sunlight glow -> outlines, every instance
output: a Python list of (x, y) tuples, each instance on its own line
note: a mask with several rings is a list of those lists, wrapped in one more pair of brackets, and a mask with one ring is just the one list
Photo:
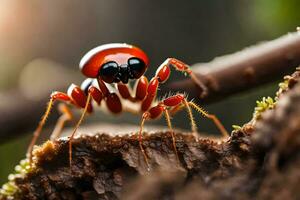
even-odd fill
[(4, 31), (8, 28), (9, 24), (13, 23), (11, 21), (11, 20), (13, 17), (14, 13), (12, 12), (16, 4), (16, 1), (14, 0), (0, 0), (0, 35), (2, 35)]

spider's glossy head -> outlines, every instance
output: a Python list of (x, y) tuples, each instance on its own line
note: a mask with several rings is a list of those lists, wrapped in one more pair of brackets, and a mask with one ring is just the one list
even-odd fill
[(129, 79), (137, 79), (141, 77), (145, 72), (148, 66), (148, 58), (146, 54), (140, 49), (134, 46), (123, 43), (113, 43), (99, 46), (91, 50), (81, 59), (80, 64), (80, 68), (83, 74), (88, 77), (93, 78), (101, 78), (104, 82), (109, 83), (116, 83), (121, 81), (127, 84)]

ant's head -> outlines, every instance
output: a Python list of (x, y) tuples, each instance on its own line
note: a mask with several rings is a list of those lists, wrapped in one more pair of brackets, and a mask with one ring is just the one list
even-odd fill
[(145, 62), (141, 59), (136, 57), (133, 57), (129, 58), (126, 64), (121, 64), (121, 65), (114, 61), (110, 61), (103, 64), (100, 68), (99, 72), (99, 76), (104, 82), (111, 83), (116, 83), (121, 81), (124, 83), (128, 83), (129, 78), (130, 79), (137, 79), (141, 77), (144, 73), (146, 69), (147, 68)]
[(148, 58), (146, 54), (140, 49), (136, 47), (126, 44), (122, 44), (117, 43), (111, 44), (102, 45), (91, 50), (83, 57), (80, 63), (80, 68), (84, 75), (91, 78), (99, 78), (107, 83), (117, 83), (119, 82), (128, 83), (129, 79), (139, 79), (145, 72), (148, 66)]

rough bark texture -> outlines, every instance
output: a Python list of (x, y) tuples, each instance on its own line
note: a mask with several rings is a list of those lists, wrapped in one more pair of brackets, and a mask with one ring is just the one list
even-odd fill
[[(83, 136), (76, 139), (73, 144), (73, 165), (71, 170), (68, 163), (68, 141), (62, 139), (54, 142), (47, 142), (40, 148), (35, 151), (35, 169), (24, 178), (16, 179), (16, 183), (19, 187), (21, 192), (17, 196), (21, 199), (41, 199), (45, 198), (56, 199), (119, 199), (124, 191), (124, 188), (134, 179), (141, 175), (144, 177), (152, 177), (152, 173), (156, 173), (156, 169), (182, 175), (185, 177), (183, 181), (191, 180), (195, 177), (204, 177), (207, 183), (213, 181), (212, 180), (231, 176), (238, 171), (243, 170), (243, 161), (248, 160), (250, 156), (248, 145), (248, 135), (243, 134), (233, 137), (227, 141), (219, 142), (209, 139), (203, 139), (196, 141), (194, 136), (190, 134), (176, 133), (177, 146), (180, 159), (180, 163), (177, 162), (172, 145), (170, 133), (166, 132), (159, 133), (157, 132), (146, 136), (143, 143), (151, 164), (151, 169), (148, 171), (142, 154), (135, 135), (118, 137), (112, 137), (106, 134), (100, 134), (93, 136)], [(171, 194), (166, 191), (165, 196)], [(239, 137), (237, 142), (235, 137)]]

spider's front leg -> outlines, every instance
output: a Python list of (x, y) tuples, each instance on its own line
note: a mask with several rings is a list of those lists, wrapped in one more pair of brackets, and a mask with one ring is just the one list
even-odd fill
[(141, 109), (143, 111), (145, 111), (149, 109), (156, 96), (157, 91), (160, 83), (164, 83), (169, 77), (171, 72), (171, 68), (173, 68), (178, 71), (185, 74), (188, 74), (191, 78), (199, 87), (202, 91), (202, 96), (206, 95), (207, 91), (207, 89), (205, 85), (198, 79), (188, 65), (177, 59), (173, 58), (168, 58), (160, 65), (156, 71), (155, 76), (156, 77), (153, 77), (149, 83), (147, 90), (147, 95), (143, 101)]
[[(32, 162), (32, 153), (34, 145), (35, 145), (38, 138), (39, 137), (48, 117), (52, 109), (53, 105), (57, 100), (63, 102), (60, 106), (59, 104), (59, 110), (62, 114), (60, 118), (59, 118), (52, 134), (50, 138), (53, 140), (57, 138), (60, 134), (63, 127), (66, 122), (72, 120), (73, 116), (70, 110), (66, 104), (71, 104), (77, 107), (81, 107), (82, 108), (85, 106), (86, 102), (86, 97), (83, 91), (77, 86), (73, 84), (69, 87), (68, 92), (69, 93), (67, 93), (56, 91), (51, 94), (49, 102), (45, 112), (38, 125), (38, 126), (34, 132), (32, 139), (28, 147), (27, 153), (29, 154), (29, 160), (31, 164)], [(88, 112), (92, 112), (92, 108), (90, 104), (87, 109)]]
[[(168, 80), (169, 77), (171, 72), (171, 67), (175, 68), (176, 70), (181, 72), (183, 73), (187, 73), (194, 79), (195, 77), (188, 65), (174, 58), (169, 58), (161, 64), (156, 71), (155, 75), (148, 84), (146, 96), (144, 98), (141, 105), (141, 111), (144, 112), (148, 111), (156, 97), (157, 92), (159, 85), (159, 84), (163, 83)], [(187, 110), (190, 118), (191, 127), (194, 134), (195, 133), (197, 132), (197, 128), (195, 123), (194, 120), (191, 109), (189, 104), (188, 104), (186, 100), (183, 106), (182, 104), (176, 106), (171, 110), (171, 114), (176, 112), (176, 111), (181, 109), (182, 107), (186, 107)], [(204, 86), (203, 87), (203, 91), (206, 91), (206, 87)], [(198, 79), (197, 80), (201, 86), (202, 85), (203, 85)]]

